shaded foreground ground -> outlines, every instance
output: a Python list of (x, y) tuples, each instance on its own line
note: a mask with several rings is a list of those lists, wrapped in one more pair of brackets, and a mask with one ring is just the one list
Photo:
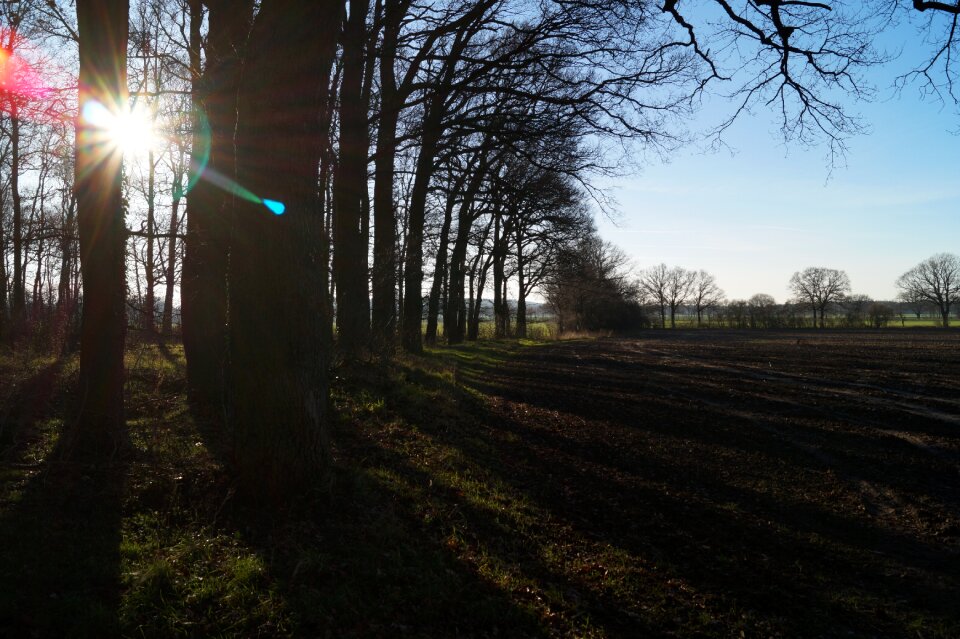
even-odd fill
[(4, 360), (0, 388), (0, 449), (0, 635), (147, 636), (715, 636), (960, 637), (960, 335), (952, 332), (899, 330), (886, 332), (657, 331), (641, 337), (528, 345), (483, 343), (402, 361), (385, 373), (340, 372), (335, 382), (337, 474), (333, 495), (307, 495), (280, 514), (240, 505), (216, 455), (225, 442), (191, 423), (184, 402), (180, 352), (143, 346), (129, 355), (131, 455), (94, 469), (58, 461), (63, 412), (76, 363)]

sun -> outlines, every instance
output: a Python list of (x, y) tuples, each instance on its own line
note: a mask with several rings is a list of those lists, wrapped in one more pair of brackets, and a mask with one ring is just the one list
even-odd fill
[(158, 148), (160, 140), (153, 117), (147, 108), (139, 104), (118, 112), (112, 111), (98, 101), (90, 101), (83, 107), (82, 118), (90, 125), (97, 128), (103, 143), (128, 157), (141, 157)]
[(128, 111), (115, 116), (110, 127), (106, 130), (106, 134), (112, 143), (126, 155), (137, 156), (142, 156), (157, 148), (158, 144), (158, 138), (154, 121), (147, 109), (136, 106)]

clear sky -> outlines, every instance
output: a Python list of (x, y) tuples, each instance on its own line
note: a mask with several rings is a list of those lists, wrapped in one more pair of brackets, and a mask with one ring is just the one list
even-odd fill
[[(811, 265), (842, 269), (849, 274), (854, 292), (891, 300), (896, 294), (895, 279), (916, 263), (937, 252), (960, 253), (960, 120), (957, 105), (921, 100), (917, 86), (909, 86), (898, 96), (893, 95), (892, 80), (923, 53), (912, 25), (904, 25), (887, 36), (885, 43), (891, 50), (904, 43), (903, 56), (869, 74), (879, 91), (873, 103), (850, 104), (862, 116), (872, 132), (849, 140), (846, 166), (829, 170), (825, 149), (783, 145), (770, 114), (761, 110), (739, 121), (723, 139), (736, 151), (705, 152), (691, 145), (672, 154), (668, 163), (647, 165), (638, 176), (617, 179), (612, 192), (620, 206), (617, 220), (598, 219), (600, 234), (632, 255), (638, 269), (662, 262), (712, 272), (731, 299), (767, 292), (781, 302), (788, 298), (787, 283), (793, 273)], [(731, 107), (718, 99), (705, 106), (696, 122), (705, 126), (719, 120)]]

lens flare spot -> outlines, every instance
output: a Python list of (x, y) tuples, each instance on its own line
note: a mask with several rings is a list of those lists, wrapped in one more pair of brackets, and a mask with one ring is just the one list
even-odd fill
[(282, 215), (285, 211), (285, 205), (281, 202), (273, 200), (267, 199), (262, 199), (262, 203), (273, 213), (276, 215)]

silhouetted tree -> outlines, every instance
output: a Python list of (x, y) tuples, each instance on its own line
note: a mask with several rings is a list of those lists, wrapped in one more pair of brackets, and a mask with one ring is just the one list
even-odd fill
[(948, 327), (950, 322), (950, 312), (960, 294), (960, 258), (953, 254), (941, 253), (926, 259), (899, 277), (896, 283), (904, 297), (916, 300), (924, 300), (935, 306), (941, 317), (942, 327)]
[(116, 442), (124, 424), (123, 397), (126, 314), (125, 246), (126, 232), (121, 194), (121, 152), (104, 139), (104, 132), (84, 116), (95, 103), (117, 114), (127, 109), (126, 64), (129, 4), (127, 0), (78, 0), (76, 8), (80, 50), (79, 105), (81, 116), (77, 122), (76, 180), (77, 212), (83, 294), (80, 348), (79, 401), (78, 417), (83, 444), (97, 450)]
[(693, 286), (690, 298), (695, 310), (697, 317), (697, 327), (702, 326), (702, 321), (703, 313), (710, 309), (722, 304), (724, 296), (723, 290), (718, 285), (714, 276), (704, 270), (700, 270), (695, 273)]
[(342, 77), (339, 93), (339, 158), (334, 172), (333, 191), (333, 236), (334, 240), (333, 267), (337, 302), (336, 306), (338, 343), (341, 352), (347, 360), (355, 360), (368, 345), (370, 334), (370, 312), (367, 253), (368, 249), (367, 230), (363, 221), (367, 187), (368, 123), (369, 94), (364, 91), (363, 81), (365, 65), (373, 65), (373, 60), (366, 59), (368, 0), (349, 0), (349, 14), (342, 33)]
[[(182, 275), (181, 307), (189, 393), (193, 404), (207, 415), (224, 414), (224, 372), (227, 365), (227, 341), (228, 295), (227, 276), (230, 247), (230, 231), (235, 195), (207, 176), (223, 176), (232, 180), (236, 175), (234, 136), (237, 114), (237, 96), (241, 65), (240, 52), (247, 38), (253, 11), (253, 0), (190, 0), (190, 70), (192, 75), (194, 116), (190, 182), (192, 186), (186, 201), (187, 233)], [(204, 3), (208, 8), (208, 30), (205, 48), (201, 37)], [(201, 53), (205, 54), (205, 66), (201, 69)]]
[(813, 313), (814, 325), (816, 325), (817, 316), (819, 312), (820, 329), (825, 327), (825, 312), (829, 305), (841, 301), (851, 288), (849, 278), (844, 271), (820, 267), (810, 267), (794, 274), (789, 283), (789, 288), (797, 299), (806, 302), (810, 307)]
[(262, 5), (252, 27), (244, 61), (244, 74), (238, 93), (236, 148), (238, 182), (255, 194), (284, 203), (286, 212), (276, 216), (259, 202), (237, 197), (229, 273), (229, 423), (235, 457), (244, 485), (259, 493), (274, 496), (290, 496), (290, 488), (324, 480), (329, 471), (329, 425), (327, 415), (327, 339), (324, 333), (326, 266), (318, 259), (324, 237), (317, 180), (324, 138), (319, 118), (326, 97), (328, 72), (334, 59), (339, 20), (337, 0), (273, 0)]

